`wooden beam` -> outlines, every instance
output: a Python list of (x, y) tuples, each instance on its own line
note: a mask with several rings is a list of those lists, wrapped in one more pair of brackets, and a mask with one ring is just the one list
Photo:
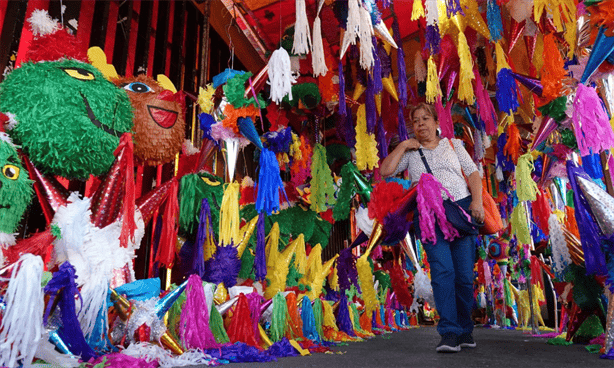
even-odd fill
[[(211, 26), (231, 48), (231, 41), (234, 48), (235, 55), (248, 70), (256, 75), (266, 64), (258, 54), (255, 49), (247, 38), (237, 26), (232, 16), (224, 5), (220, 0), (210, 0), (209, 17)], [(203, 3), (194, 2), (195, 6), (205, 15), (205, 7)]]

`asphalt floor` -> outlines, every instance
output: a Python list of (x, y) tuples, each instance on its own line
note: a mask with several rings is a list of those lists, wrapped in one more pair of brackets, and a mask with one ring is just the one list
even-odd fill
[(332, 348), (333, 353), (320, 353), (302, 357), (293, 357), (281, 358), (277, 362), (261, 363), (231, 363), (228, 368), (253, 367), (257, 366), (266, 367), (407, 367), (423, 368), (450, 367), (483, 368), (492, 367), (553, 368), (576, 367), (584, 368), (603, 367), (614, 367), (614, 361), (599, 358), (599, 354), (588, 353), (584, 345), (576, 344), (569, 346), (548, 345), (546, 338), (534, 337), (529, 333), (522, 331), (476, 327), (473, 335), (478, 347), (471, 349), (463, 349), (460, 353), (444, 354), (435, 352), (435, 347), (439, 342), (440, 338), (434, 326), (423, 326), (418, 328), (381, 335), (363, 342), (354, 342)]

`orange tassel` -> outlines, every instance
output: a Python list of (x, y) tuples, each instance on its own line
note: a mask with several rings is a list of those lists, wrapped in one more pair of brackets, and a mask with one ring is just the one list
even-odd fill
[(288, 324), (286, 330), (286, 337), (290, 340), (305, 340), (302, 330), (302, 321), (300, 317), (297, 305), (297, 301), (296, 294), (291, 291), (286, 297), (287, 308), (289, 317)]
[(572, 207), (566, 206), (566, 221), (565, 225), (566, 229), (576, 236), (579, 240), (580, 238), (579, 231), (576, 220), (575, 215), (575, 211)]
[(560, 96), (562, 92), (562, 80), (568, 75), (564, 68), (564, 61), (554, 39), (554, 35), (552, 33), (544, 36), (544, 54), (549, 56), (544, 58), (544, 63), (541, 69), (541, 80), (543, 87), (543, 97), (550, 101)]
[(518, 159), (522, 154), (521, 149), (522, 142), (519, 131), (515, 123), (509, 123), (507, 131), (507, 141), (504, 147), (504, 154), (511, 158), (514, 164), (517, 165)]
[(253, 105), (249, 105), (245, 107), (239, 108), (234, 108), (231, 104), (227, 104), (224, 108), (224, 114), (225, 118), (222, 122), (223, 126), (227, 128), (232, 129), (234, 133), (238, 136), (240, 135), (239, 129), (237, 125), (237, 119), (240, 117), (250, 117), (254, 121), (258, 115), (259, 117), (259, 109)]

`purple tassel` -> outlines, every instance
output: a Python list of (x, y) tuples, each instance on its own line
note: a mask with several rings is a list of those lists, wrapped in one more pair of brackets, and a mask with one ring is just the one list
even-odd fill
[(459, 0), (446, 0), (446, 9), (447, 17), (450, 18), (458, 13), (459, 13), (464, 16), (465, 15), (461, 7)]
[(346, 145), (349, 147), (354, 147), (356, 143), (356, 141), (355, 136), (356, 136), (354, 124), (352, 115), (351, 108), (348, 104), (346, 108), (345, 121), (345, 137)]
[(367, 76), (367, 82), (365, 96), (365, 108), (366, 118), (367, 132), (371, 134), (375, 133), (375, 129), (377, 122), (377, 111), (375, 99), (375, 84), (373, 79), (371, 76)]
[(345, 88), (345, 79), (343, 69), (343, 63), (341, 59), (339, 60), (338, 69), (338, 76), (339, 80), (338, 84), (339, 88), (339, 114), (345, 116), (346, 114)]
[(381, 69), (381, 77), (384, 78), (390, 76), (392, 72), (391, 57), (386, 51), (384, 47), (380, 45), (378, 45), (377, 52), (378, 57), (380, 61)]
[(374, 65), (370, 76), (373, 80), (374, 94), (376, 95), (382, 92), (383, 88), (382, 82), (381, 77), (382, 79), (382, 66), (378, 51), (378, 47), (376, 38), (373, 35), (372, 39), (373, 47), (373, 51)]
[(352, 248), (346, 248), (341, 251), (337, 260), (337, 264), (338, 280), (340, 290), (346, 290), (350, 289), (351, 285), (354, 285), (360, 293), (360, 287), (358, 281), (358, 275), (356, 267), (356, 258), (352, 252)]
[(408, 95), (407, 88), (407, 78), (405, 60), (404, 61), (405, 56), (404, 51), (402, 45), (402, 41), (400, 33), (399, 25), (397, 20), (395, 16), (392, 25), (394, 39), (398, 46), (397, 53), (397, 63), (398, 75), (397, 90), (399, 102), (400, 107), (404, 108), (407, 104)]
[(411, 223), (407, 220), (406, 216), (399, 216), (392, 213), (390, 213), (384, 217), (384, 227), (386, 236), (383, 242), (386, 244), (395, 244), (402, 240), (405, 236), (409, 230)]
[(281, 130), (282, 131), (267, 132), (263, 135), (266, 141), (267, 147), (270, 150), (275, 153), (288, 152), (290, 144), (292, 140), (291, 127), (286, 128)]
[(497, 74), (496, 87), (496, 97), (498, 104), (499, 110), (506, 113), (515, 112), (519, 106), (517, 95), (517, 91), (518, 87), (510, 69), (506, 68), (502, 68)]
[(383, 120), (381, 116), (380, 116), (377, 121), (377, 140), (378, 150), (380, 154), (380, 158), (386, 158), (388, 155), (388, 141), (386, 137), (386, 133), (385, 129), (383, 125)]
[(577, 166), (571, 161), (567, 161), (567, 171), (570, 184), (573, 191), (575, 214), (582, 246), (584, 253), (586, 272), (587, 274), (604, 275), (608, 275), (606, 264), (605, 254), (603, 252), (602, 243), (599, 237), (600, 231), (595, 222), (590, 214), (589, 206), (587, 201), (577, 183), (576, 178), (577, 176), (590, 180), (590, 178), (582, 168)]
[(425, 37), (426, 41), (425, 44), (425, 48), (429, 50), (432, 55), (438, 54), (440, 50), (439, 50), (441, 39), (438, 27), (435, 25), (426, 25), (426, 32)]
[(226, 346), (216, 349), (208, 349), (204, 350), (204, 353), (218, 359), (223, 359), (234, 363), (247, 362), (265, 362), (276, 361), (276, 358), (263, 352), (259, 349), (241, 342), (238, 342), (232, 345)]
[(336, 318), (339, 329), (340, 330), (346, 333), (350, 336), (355, 336), (355, 334), (349, 312), (347, 298), (345, 294), (343, 294), (339, 303), (337, 314)]
[(257, 237), (256, 252), (254, 264), (255, 270), (255, 276), (256, 280), (261, 281), (265, 279), (267, 271), (266, 263), (265, 246), (265, 221), (266, 213), (260, 213), (257, 222)]
[(298, 356), (299, 354), (295, 348), (291, 345), (289, 340), (285, 336), (279, 341), (274, 343), (267, 349), (266, 354), (272, 357), (278, 358), (292, 356)]
[(211, 259), (207, 261), (206, 270), (206, 281), (212, 282), (218, 284), (223, 281), (226, 287), (229, 288), (235, 285), (237, 280), (236, 279), (241, 267), (241, 262), (237, 255), (238, 255), (237, 250), (232, 243), (230, 245), (224, 246), (218, 246), (216, 252)]
[[(61, 292), (61, 298), (59, 304), (61, 312), (61, 319), (62, 325), (58, 330), (58, 334), (73, 354), (80, 356), (85, 362), (98, 356), (87, 343), (80, 326), (77, 316), (75, 305), (75, 295), (78, 295), (81, 301), (81, 297), (75, 281), (76, 277), (74, 267), (68, 262), (64, 262), (54, 274), (52, 278), (44, 288), (45, 293), (50, 295), (53, 299)], [(54, 303), (51, 300), (47, 309)], [(48, 315), (48, 311), (45, 312), (45, 320)]]
[(405, 121), (404, 116), (404, 110), (403, 106), (399, 103), (398, 114), (398, 130), (399, 138), (401, 142), (406, 140), (409, 138), (408, 135)]
[[(202, 278), (205, 273), (204, 250), (204, 245), (208, 235), (212, 235), (210, 209), (208, 201), (205, 197), (201, 204), (201, 210), (199, 218), (199, 222), (194, 250), (194, 258), (192, 261), (192, 273), (198, 274)], [(207, 229), (209, 230), (210, 234), (207, 234)]]

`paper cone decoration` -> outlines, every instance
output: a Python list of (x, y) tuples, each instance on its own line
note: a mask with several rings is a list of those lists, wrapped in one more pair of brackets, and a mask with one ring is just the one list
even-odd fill
[(49, 331), (48, 336), (49, 334), (49, 340), (55, 347), (58, 351), (64, 354), (66, 354), (70, 356), (74, 356), (70, 350), (70, 349), (58, 333), (57, 330), (52, 330), (54, 331)]
[(390, 45), (394, 48), (397, 49), (398, 47), (389, 31), (383, 21), (384, 20), (380, 20), (379, 23), (375, 24), (373, 27), (374, 32), (376, 36)]
[(220, 315), (223, 316), (231, 309), (238, 300), (238, 296), (233, 298), (219, 305), (215, 306), (215, 307)]
[(603, 234), (608, 237), (614, 235), (614, 197), (610, 196), (607, 192), (598, 185), (590, 180), (589, 180), (579, 176), (576, 179), (588, 203), (594, 218), (597, 222)]
[(606, 27), (600, 27), (598, 34), (593, 45), (592, 50), (580, 81), (582, 83), (586, 83), (591, 76), (609, 55), (611, 54), (614, 47), (614, 36), (606, 36)]
[(166, 313), (172, 306), (179, 297), (183, 292), (187, 286), (188, 280), (186, 279), (183, 283), (173, 290), (157, 301), (154, 308), (156, 315), (159, 319), (162, 319)]
[(228, 182), (233, 182), (235, 173), (238, 156), (239, 148), (239, 138), (228, 138), (224, 140), (224, 155), (226, 159), (226, 165), (228, 177)]
[[(475, 30), (490, 41), (491, 37), (490, 31), (487, 25), (479, 11), (477, 1), (467, 0), (462, 2), (462, 6), (465, 13), (464, 20), (465, 24)], [(458, 13), (455, 17), (459, 17)]]
[(376, 220), (375, 220), (373, 225), (373, 229), (371, 234), (365, 254), (370, 254), (370, 253), (375, 246), (380, 243), (384, 236), (384, 228), (383, 223), (381, 223)]
[(152, 190), (145, 195), (139, 198), (135, 202), (136, 207), (141, 214), (144, 224), (147, 224), (152, 218), (154, 213), (160, 206), (166, 198), (171, 187), (173, 182), (178, 180), (174, 177), (162, 185)]
[(554, 119), (548, 116), (545, 116), (542, 121), (539, 127), (532, 144), (531, 148), (534, 149), (546, 140), (555, 129), (556, 129), (557, 125)]
[(412, 244), (409, 234), (406, 234), (406, 237), (400, 242), (401, 248), (412, 262), (412, 263), (416, 269), (417, 270), (421, 269), (419, 264), (414, 250)]
[(398, 102), (399, 101), (395, 85), (392, 77), (390, 74), (390, 76), (383, 78), (382, 79), (382, 83), (384, 88), (390, 95), (394, 100)]
[(573, 263), (577, 265), (584, 265), (584, 254), (580, 240), (571, 232), (565, 228), (562, 229), (564, 233), (567, 247), (571, 257)]
[(175, 339), (167, 330), (160, 338), (160, 343), (166, 348), (170, 350), (176, 355), (182, 355), (185, 351), (181, 346)]
[(24, 162), (30, 176), (30, 179), (34, 181), (34, 188), (48, 224), (51, 223), (54, 214), (60, 206), (65, 206), (70, 192), (60, 184), (53, 176), (49, 177), (44, 175), (35, 167), (32, 164), (26, 156), (22, 156)]
[(362, 94), (363, 94), (367, 87), (360, 83), (356, 83), (352, 98), (354, 100), (358, 100)]
[(508, 38), (508, 43), (509, 41), (507, 53), (509, 54), (514, 47), (520, 37), (523, 33), (526, 25), (526, 19), (521, 22), (517, 22), (514, 18), (511, 18), (510, 25), (510, 32)]
[(241, 228), (240, 231), (241, 237), (240, 235), (241, 240), (238, 242), (236, 247), (237, 249), (238, 258), (241, 258), (244, 251), (255, 229), (258, 220), (258, 216), (255, 216), (252, 220)]
[(209, 139), (204, 139), (202, 143), (201, 149), (199, 153), (198, 163), (196, 168), (196, 172), (199, 172), (204, 169), (205, 165), (209, 160), (212, 156), (215, 151), (216, 147), (216, 143)]
[(119, 294), (114, 290), (110, 289), (109, 295), (115, 309), (119, 316), (122, 321), (127, 321), (131, 313), (131, 304), (124, 296)]
[(543, 92), (543, 87), (541, 81), (538, 79), (529, 77), (519, 74), (512, 72), (511, 74), (515, 80), (519, 82), (528, 89), (532, 92), (541, 97)]

